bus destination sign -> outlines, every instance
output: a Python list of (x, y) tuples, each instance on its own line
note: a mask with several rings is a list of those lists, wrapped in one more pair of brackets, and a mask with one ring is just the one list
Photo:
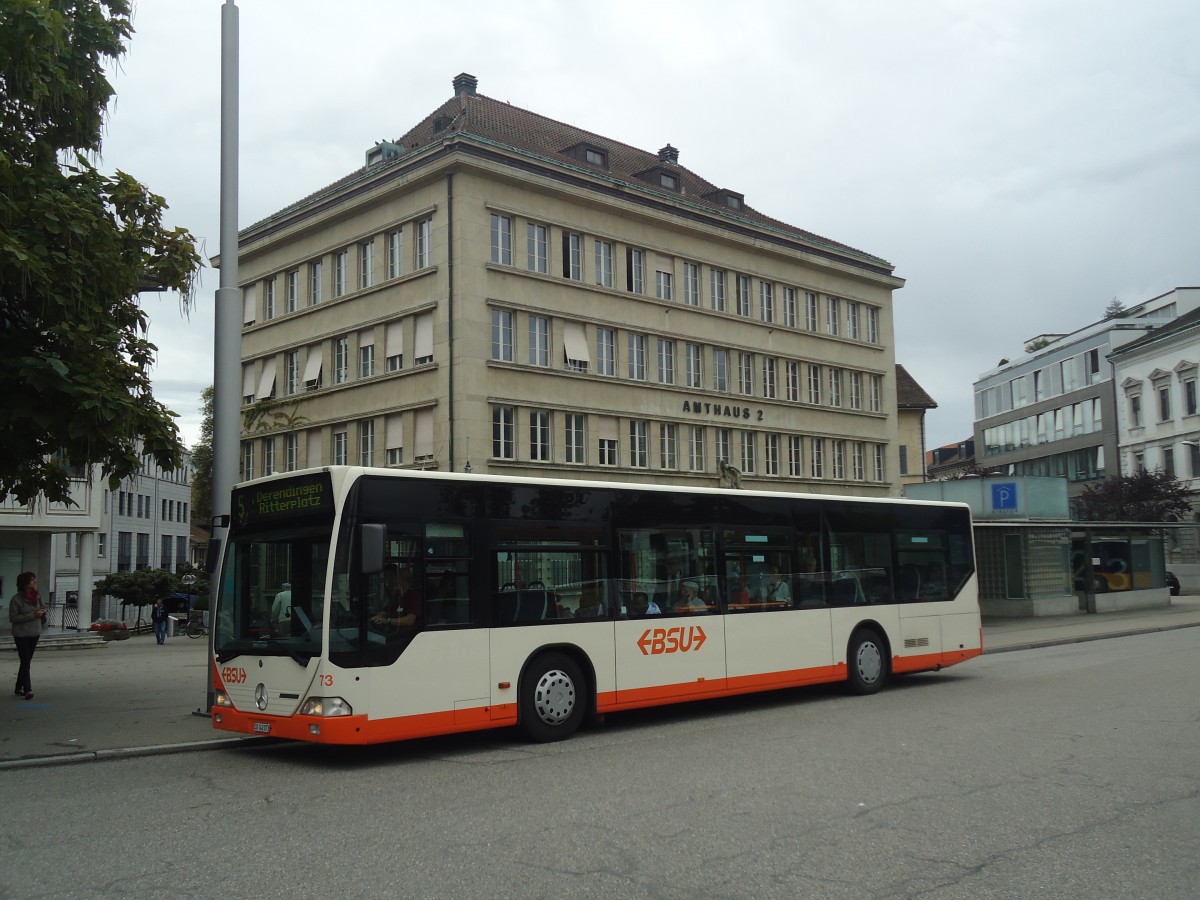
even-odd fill
[(234, 509), (237, 525), (241, 527), (316, 517), (331, 518), (334, 510), (331, 484), (327, 472), (248, 487), (234, 492)]

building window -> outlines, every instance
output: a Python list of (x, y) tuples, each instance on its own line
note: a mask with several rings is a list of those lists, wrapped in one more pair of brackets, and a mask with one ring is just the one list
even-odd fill
[(695, 307), (700, 306), (700, 271), (699, 266), (693, 263), (683, 262), (683, 268), (684, 280), (683, 284), (684, 298), (684, 304)]
[(661, 384), (675, 384), (675, 345), (673, 341), (666, 340), (659, 338), (658, 343), (658, 379)]
[(320, 304), (322, 296), (323, 263), (319, 261), (315, 261), (310, 264), (310, 291), (309, 306)]
[(299, 351), (290, 351), (285, 354), (285, 390), (286, 394), (291, 395), (298, 392), (301, 372), (299, 365)]
[(359, 346), (360, 371), (359, 378), (371, 378), (375, 373), (375, 348), (373, 343)]
[(565, 425), (565, 448), (566, 462), (571, 463), (582, 464), (586, 462), (585, 451), (585, 418), (583, 414), (569, 413), (564, 415)]
[(826, 330), (829, 335), (836, 336), (840, 334), (840, 326), (839, 303), (838, 299), (834, 297), (826, 297)]
[(640, 294), (644, 293), (644, 254), (642, 250), (633, 248), (627, 248), (627, 290), (634, 293)]
[(818, 303), (817, 294), (806, 292), (805, 296), (806, 300), (806, 330), (813, 332), (818, 331)]
[(737, 315), (745, 317), (750, 317), (750, 280), (749, 276), (743, 275), (737, 275)]
[(264, 280), (264, 318), (268, 320), (274, 318), (276, 314), (276, 279), (273, 277)]
[(851, 301), (847, 301), (846, 306), (846, 315), (847, 335), (849, 338), (857, 340), (860, 336), (859, 329), (859, 307), (857, 303)]
[(286, 280), (286, 306), (289, 313), (297, 312), (299, 301), (299, 279), (300, 275), (299, 270), (293, 270), (287, 273)]
[(746, 395), (753, 395), (753, 354), (739, 351), (738, 356), (739, 388), (740, 393)]
[(722, 461), (727, 464), (731, 464), (731, 433), (730, 429), (722, 428), (717, 428), (715, 435), (715, 443), (716, 457), (719, 463)]
[(1174, 453), (1173, 448), (1166, 447), (1162, 449), (1163, 469), (1168, 476), (1175, 477), (1175, 472)]
[(811, 364), (807, 366), (808, 374), (808, 403), (815, 405), (819, 405), (821, 401), (821, 371), (819, 366)]
[(795, 289), (790, 287), (783, 288), (784, 308), (784, 326), (794, 328), (797, 326), (797, 293)]
[(347, 289), (347, 282), (348, 252), (344, 250), (334, 253), (333, 297), (337, 298), (345, 294)]
[(374, 464), (374, 420), (367, 420), (359, 423), (359, 464), (365, 466), (370, 466)]
[(869, 410), (873, 412), (880, 412), (882, 408), (882, 377), (877, 375), (869, 375), (870, 397), (870, 401)]
[(334, 340), (333, 347), (334, 351), (333, 380), (334, 384), (342, 384), (348, 382), (348, 338), (344, 336)]
[(908, 469), (908, 449), (907, 445), (899, 445), (898, 449), (899, 455), (899, 473), (903, 476), (909, 474)]
[(614, 466), (618, 465), (618, 440), (610, 438), (599, 438), (598, 443), (598, 459), (599, 465), (606, 466)]
[(500, 459), (513, 459), (515, 455), (515, 408), (498, 406), (492, 408), (492, 457)]
[(512, 362), (514, 358), (513, 333), (513, 312), (504, 310), (492, 310), (491, 337), (491, 359), (499, 361)]
[(530, 459), (538, 461), (550, 461), (550, 412), (545, 410), (531, 410), (529, 422), (530, 444)]
[(242, 444), (242, 449), (241, 470), (240, 474), (241, 480), (250, 480), (254, 478), (254, 443), (249, 441)]
[(583, 239), (581, 235), (576, 233), (565, 233), (563, 243), (563, 277), (575, 281), (582, 281), (583, 277), (582, 262), (582, 251)]
[(873, 463), (873, 480), (877, 482), (883, 482), (885, 477), (884, 466), (884, 450), (883, 445), (872, 445)]
[(786, 384), (786, 400), (794, 402), (799, 402), (800, 398), (800, 364), (789, 360), (786, 364), (785, 376)]
[(764, 461), (765, 469), (765, 474), (772, 476), (777, 476), (780, 474), (779, 463), (779, 436), (775, 434), (770, 434), (765, 436), (765, 457)]
[(677, 454), (677, 425), (665, 423), (660, 426), (660, 469), (673, 470), (678, 467)]
[(615, 330), (598, 326), (596, 330), (597, 354), (597, 366), (596, 370), (598, 375), (615, 376)]
[(490, 221), (491, 247), (491, 262), (503, 265), (512, 265), (512, 221), (510, 217), (491, 213)]
[(714, 390), (722, 392), (728, 391), (728, 351), (724, 349), (714, 349)]
[(596, 240), (594, 245), (595, 255), (596, 283), (603, 287), (610, 288), (614, 287), (613, 266), (613, 243)]
[(686, 387), (697, 388), (702, 388), (702, 349), (700, 345), (690, 343), (686, 345)]
[(704, 426), (689, 426), (689, 470), (694, 471), (705, 471), (705, 451)]
[(723, 270), (711, 269), (710, 274), (711, 308), (715, 311), (724, 312), (726, 308), (725, 290), (726, 274)]
[(775, 320), (774, 302), (773, 285), (767, 282), (760, 282), (760, 317), (763, 322), (772, 324)]
[(388, 236), (388, 278), (398, 278), (403, 272), (403, 231), (398, 229), (391, 232)]
[(862, 410), (862, 373), (858, 372), (851, 372), (849, 384), (849, 405), (851, 409), (858, 410)]
[(263, 441), (263, 475), (270, 475), (275, 473), (275, 443), (274, 438), (265, 438)]
[(298, 434), (292, 433), (285, 436), (285, 471), (289, 472), (296, 471), (299, 467), (298, 462)]
[(842, 407), (842, 401), (843, 371), (838, 368), (830, 368), (829, 373), (830, 384), (829, 399), (830, 405), (834, 407)]
[(1141, 402), (1140, 394), (1131, 394), (1128, 398), (1130, 425), (1131, 428), (1142, 427)]
[(1182, 383), (1185, 407), (1184, 414), (1189, 416), (1197, 414), (1197, 400), (1196, 379), (1193, 377), (1185, 379)]
[(865, 480), (865, 445), (861, 442), (854, 442), (852, 445), (852, 478), (857, 481), (861, 481)]
[(878, 310), (872, 307), (866, 307), (866, 338), (869, 343), (879, 343), (878, 318)]
[(1170, 395), (1170, 389), (1168, 385), (1164, 384), (1157, 387), (1158, 408), (1160, 422), (1169, 422), (1172, 418)]
[(528, 361), (530, 365), (541, 366), (549, 366), (549, 319), (541, 316), (530, 316), (528, 320), (529, 345), (528, 352)]
[(432, 238), (433, 218), (428, 218), (417, 224), (416, 268), (423, 268), (431, 265)]
[(630, 441), (630, 466), (636, 468), (648, 468), (648, 423), (643, 420), (631, 420), (629, 429)]
[(788, 436), (788, 447), (789, 475), (793, 477), (803, 477), (803, 471), (802, 438), (799, 436)]
[(741, 471), (744, 473), (752, 473), (756, 472), (756, 436), (754, 432), (746, 431), (741, 431)]
[(629, 379), (645, 381), (646, 377), (646, 339), (643, 335), (631, 333), (628, 336), (628, 375)]
[(815, 437), (811, 439), (810, 448), (810, 475), (814, 478), (824, 478), (824, 439)]
[(374, 241), (367, 241), (359, 245), (359, 286), (364, 289), (372, 286), (374, 273)]
[(107, 533), (97, 533), (97, 558), (106, 558)]
[(344, 431), (333, 432), (332, 439), (333, 442), (332, 449), (331, 461), (333, 465), (346, 465), (348, 462), (348, 433)]
[(763, 396), (767, 399), (776, 399), (777, 367), (777, 359), (766, 356), (763, 360)]
[(674, 276), (669, 272), (656, 271), (654, 274), (654, 295), (660, 300), (671, 300), (675, 299), (673, 294), (671, 281)]

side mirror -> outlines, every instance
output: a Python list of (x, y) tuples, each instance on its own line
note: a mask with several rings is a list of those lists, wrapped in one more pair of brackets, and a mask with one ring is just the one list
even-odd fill
[(206, 556), (204, 569), (207, 574), (213, 574), (216, 570), (221, 548), (221, 540), (218, 538), (212, 538), (208, 543), (208, 547)]
[(368, 575), (382, 572), (384, 566), (387, 531), (386, 525), (380, 524), (362, 524), (360, 528), (361, 574)]

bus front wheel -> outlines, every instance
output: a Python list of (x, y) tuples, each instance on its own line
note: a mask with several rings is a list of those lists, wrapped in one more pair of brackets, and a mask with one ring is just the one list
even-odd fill
[(519, 712), (521, 726), (530, 739), (539, 742), (551, 742), (568, 738), (579, 726), (586, 712), (585, 680), (578, 664), (564, 653), (552, 652), (540, 656), (531, 663), (522, 682)]
[(862, 695), (877, 693), (883, 686), (887, 676), (887, 660), (882, 641), (876, 632), (868, 628), (860, 628), (853, 633), (849, 643), (847, 660), (848, 674), (848, 684), (852, 692)]

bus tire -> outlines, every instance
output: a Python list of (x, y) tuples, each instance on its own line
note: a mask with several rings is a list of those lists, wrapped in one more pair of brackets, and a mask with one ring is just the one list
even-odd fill
[(855, 630), (851, 636), (847, 650), (848, 687), (855, 694), (864, 695), (876, 693), (883, 687), (888, 675), (888, 663), (883, 641), (874, 629), (864, 627)]
[(586, 683), (580, 666), (567, 655), (560, 652), (549, 652), (539, 656), (531, 662), (523, 678), (519, 703), (519, 723), (528, 737), (535, 742), (551, 742), (565, 739), (577, 730), (586, 712)]

